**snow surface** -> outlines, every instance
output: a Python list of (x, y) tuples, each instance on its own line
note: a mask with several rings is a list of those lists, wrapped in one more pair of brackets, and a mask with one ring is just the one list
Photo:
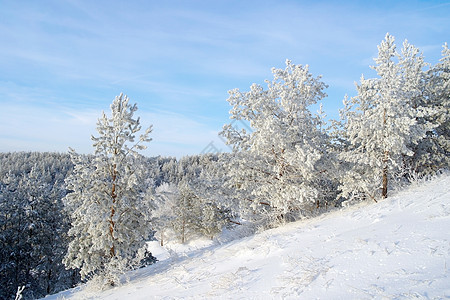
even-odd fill
[(129, 274), (129, 281), (119, 287), (100, 292), (84, 286), (50, 296), (45, 299), (203, 299), (207, 298), (234, 299), (401, 299), (421, 298), (435, 299), (450, 298), (450, 175), (446, 174), (429, 182), (410, 187), (394, 196), (377, 203), (366, 203), (332, 212), (315, 219), (293, 223), (249, 237), (225, 243), (200, 241), (185, 247), (174, 247), (169, 251), (159, 247), (156, 242), (152, 244), (153, 251), (161, 261), (154, 265)]

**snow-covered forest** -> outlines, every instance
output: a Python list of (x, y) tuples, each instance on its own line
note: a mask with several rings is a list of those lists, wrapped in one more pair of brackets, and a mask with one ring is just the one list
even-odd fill
[[(92, 137), (94, 151), (92, 155), (81, 155), (71, 148), (68, 154), (52, 153), (0, 153), (0, 299), (26, 298), (33, 299), (64, 290), (86, 282), (99, 291), (120, 285), (123, 273), (159, 262), (147, 249), (147, 242), (156, 240), (163, 247), (168, 243), (184, 244), (199, 238), (218, 239), (226, 232), (240, 232), (234, 236), (249, 235), (289, 223), (318, 217), (327, 212), (364, 202), (379, 202), (417, 179), (442, 173), (449, 169), (450, 139), (449, 107), (450, 103), (450, 49), (444, 43), (441, 61), (433, 66), (425, 61), (419, 49), (405, 41), (400, 48), (389, 33), (378, 47), (378, 56), (371, 67), (377, 75), (372, 78), (361, 77), (354, 96), (345, 96), (338, 121), (328, 119), (320, 104), (327, 99), (326, 91), (327, 85), (321, 78), (310, 73), (308, 65), (297, 65), (287, 59), (285, 69), (272, 68), (273, 77), (264, 86), (253, 84), (248, 91), (229, 90), (230, 124), (225, 124), (220, 134), (233, 149), (231, 153), (201, 154), (177, 159), (163, 156), (148, 158), (140, 155), (140, 151), (151, 146), (152, 127), (141, 129), (137, 106), (123, 93), (113, 100), (110, 113), (103, 113), (97, 122), (97, 132)], [(246, 123), (246, 129), (234, 127), (236, 121)]]

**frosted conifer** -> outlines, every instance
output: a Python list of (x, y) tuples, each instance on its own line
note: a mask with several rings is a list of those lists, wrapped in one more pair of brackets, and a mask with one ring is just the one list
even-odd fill
[(68, 233), (73, 239), (69, 246), (68, 252), (64, 260), (67, 267), (79, 268), (82, 278), (90, 278), (95, 277), (100, 280), (100, 285), (113, 285), (118, 283), (119, 275), (129, 268), (139, 249), (143, 247), (151, 229), (148, 220), (146, 205), (139, 190), (142, 170), (133, 163), (133, 158), (139, 155), (137, 151), (147, 148), (142, 144), (151, 140), (148, 136), (152, 130), (150, 126), (135, 143), (135, 136), (141, 129), (140, 120), (132, 118), (138, 106), (129, 104), (129, 98), (125, 95), (121, 94), (113, 100), (111, 107), (112, 116), (108, 117), (105, 113), (97, 122), (98, 137), (92, 137), (95, 153), (93, 158), (78, 155), (71, 149), (71, 154), (74, 165), (74, 171), (66, 180), (67, 187), (72, 191), (65, 198), (68, 207), (72, 214), (72, 227)]
[(240, 200), (241, 211), (246, 220), (252, 219), (263, 226), (294, 219), (304, 214), (307, 206), (313, 206), (323, 194), (321, 178), (327, 177), (324, 173), (330, 168), (326, 151), (327, 137), (322, 130), (323, 119), (310, 111), (310, 107), (326, 96), (323, 90), (327, 87), (318, 77), (314, 78), (309, 71), (308, 66), (295, 65), (287, 59), (285, 69), (271, 69), (275, 80), (266, 82), (268, 87), (266, 91), (259, 85), (253, 84), (248, 92), (242, 92), (237, 89), (229, 91), (230, 96), (228, 101), (232, 106), (229, 118), (248, 122), (253, 132), (248, 132), (244, 129), (238, 131), (232, 124), (224, 125), (222, 134), (234, 148), (234, 157), (229, 164), (230, 185), (243, 193)]
[(414, 155), (411, 147), (424, 137), (426, 131), (432, 127), (427, 123), (418, 123), (417, 119), (426, 116), (427, 112), (420, 104), (419, 100), (422, 94), (424, 74), (423, 69), (426, 65), (422, 56), (416, 48), (405, 41), (401, 53), (397, 52), (393, 36), (388, 34), (378, 47), (378, 57), (374, 59), (376, 64), (373, 68), (378, 74), (379, 78), (365, 79), (363, 75), (357, 88), (358, 95), (345, 102), (344, 117), (347, 121), (345, 125), (346, 137), (349, 143), (347, 150), (342, 153), (341, 158), (350, 164), (350, 169), (342, 179), (342, 196), (349, 198), (371, 198), (375, 200), (380, 197), (387, 198), (388, 184), (391, 178), (399, 173), (404, 166), (404, 157)]
[(418, 145), (413, 145), (415, 151), (414, 156), (408, 159), (408, 169), (416, 173), (423, 174), (429, 174), (450, 167), (450, 66), (450, 50), (447, 44), (443, 44), (442, 57), (439, 63), (432, 67), (427, 74), (425, 89), (424, 91), (425, 97), (420, 98), (421, 102), (420, 105), (424, 106), (429, 112), (426, 117), (417, 120), (422, 123), (432, 123), (436, 127), (431, 130), (427, 131), (426, 137), (420, 141)]

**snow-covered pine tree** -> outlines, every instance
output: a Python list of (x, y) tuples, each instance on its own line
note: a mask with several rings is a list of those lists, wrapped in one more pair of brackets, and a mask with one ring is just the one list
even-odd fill
[(172, 221), (175, 217), (174, 210), (179, 209), (177, 201), (178, 194), (178, 190), (176, 185), (163, 182), (160, 186), (155, 189), (155, 194), (151, 196), (152, 200), (155, 204), (155, 208), (152, 212), (152, 221), (154, 228), (156, 231), (156, 236), (159, 241), (161, 246), (164, 246), (168, 234), (170, 235), (169, 229)]
[(213, 174), (217, 168), (222, 168), (218, 161), (219, 156), (211, 154), (203, 154), (201, 155), (192, 156), (182, 158), (179, 163), (184, 165), (185, 170), (183, 180), (186, 184), (184, 186), (191, 190), (195, 195), (191, 210), (191, 214), (193, 222), (192, 231), (197, 235), (202, 235), (212, 239), (215, 235), (219, 233), (228, 221), (229, 215), (227, 210), (221, 201), (218, 202), (223, 185), (215, 186), (211, 186), (211, 178), (218, 179)]
[(252, 85), (249, 92), (242, 92), (237, 89), (229, 91), (230, 96), (228, 101), (232, 107), (229, 118), (249, 123), (253, 132), (248, 132), (244, 129), (238, 130), (231, 124), (225, 125), (221, 134), (226, 138), (228, 144), (233, 145), (234, 157), (229, 163), (230, 177), (230, 185), (243, 193), (240, 200), (241, 212), (242, 217), (265, 226), (271, 226), (275, 223), (298, 218), (314, 207), (322, 192), (321, 179), (327, 177), (326, 173), (330, 168), (327, 155), (327, 137), (321, 129), (323, 119), (310, 111), (310, 107), (326, 96), (323, 90), (327, 87), (318, 77), (314, 78), (308, 70), (308, 66), (295, 65), (287, 59), (285, 69), (271, 69), (275, 80), (266, 82), (268, 86), (267, 90), (256, 84)]
[(447, 44), (443, 44), (442, 57), (439, 63), (434, 66), (429, 70), (425, 87), (425, 97), (420, 98), (422, 106), (426, 107), (428, 111), (427, 117), (418, 120), (420, 123), (429, 122), (437, 126), (432, 130), (427, 131), (426, 137), (419, 142), (418, 145), (414, 145), (414, 155), (407, 160), (408, 168), (412, 171), (421, 174), (427, 174), (434, 173), (441, 169), (445, 169), (450, 167), (450, 70), (450, 50)]
[(199, 182), (195, 184), (196, 191), (200, 193), (201, 197), (206, 198), (213, 202), (215, 206), (220, 212), (221, 215), (219, 219), (223, 226), (234, 224), (242, 224), (239, 222), (241, 209), (240, 210), (241, 199), (251, 197), (250, 192), (245, 196), (243, 190), (239, 190), (239, 193), (236, 192), (237, 188), (234, 184), (233, 178), (230, 174), (231, 167), (236, 160), (234, 153), (221, 153), (217, 155), (217, 160), (207, 165), (202, 171), (199, 178)]
[(132, 118), (138, 106), (129, 104), (129, 98), (125, 95), (121, 94), (114, 99), (111, 108), (111, 118), (104, 113), (97, 123), (98, 137), (92, 137), (95, 153), (93, 159), (78, 155), (72, 149), (71, 154), (74, 165), (74, 171), (66, 180), (67, 186), (72, 192), (67, 195), (65, 199), (68, 208), (71, 212), (72, 224), (69, 234), (73, 239), (70, 244), (64, 262), (69, 268), (79, 268), (82, 278), (97, 278), (102, 286), (119, 284), (119, 275), (129, 269), (139, 249), (145, 245), (145, 241), (151, 232), (151, 227), (148, 221), (148, 202), (142, 201), (143, 196), (139, 191), (142, 169), (138, 166), (133, 164), (133, 157), (138, 155), (137, 151), (147, 148), (143, 143), (150, 141), (151, 126), (135, 141), (135, 136), (141, 129), (140, 120)]
[(195, 210), (195, 202), (198, 201), (198, 198), (184, 179), (178, 185), (177, 203), (177, 207), (173, 210), (174, 217), (173, 217), (170, 225), (173, 230), (180, 241), (183, 245), (191, 235), (196, 231), (196, 227), (199, 225), (198, 216)]
[(426, 65), (423, 60), (422, 56), (416, 48), (405, 41), (401, 54), (397, 53), (394, 37), (388, 34), (378, 47), (378, 57), (374, 59), (376, 64), (373, 68), (378, 74), (379, 78), (365, 79), (363, 75), (357, 89), (358, 95), (345, 102), (344, 117), (347, 121), (345, 125), (346, 138), (350, 144), (347, 149), (341, 154), (341, 158), (350, 165), (350, 170), (342, 177), (342, 195), (346, 198), (371, 198), (375, 200), (380, 197), (387, 198), (388, 185), (391, 178), (400, 172), (404, 165), (404, 156), (410, 156), (414, 153), (409, 146), (415, 144), (423, 138), (427, 129), (431, 128), (428, 123), (418, 123), (417, 119), (426, 116), (426, 111), (420, 104), (419, 98), (422, 97), (424, 76), (423, 69)]
[(214, 202), (203, 198), (199, 198), (200, 201), (197, 203), (196, 207), (200, 217), (199, 219), (199, 223), (197, 227), (199, 232), (203, 235), (211, 239), (219, 233), (220, 233), (227, 222), (226, 216), (226, 211), (220, 210)]
[(158, 237), (162, 246), (169, 239), (174, 238), (184, 244), (194, 232), (199, 223), (197, 219), (198, 213), (197, 215), (194, 209), (195, 202), (198, 199), (185, 180), (181, 180), (178, 185), (165, 183), (156, 189), (155, 200), (156, 208), (152, 213), (153, 220)]
[(211, 238), (221, 231), (223, 226), (227, 223), (227, 216), (225, 212), (218, 207), (214, 200), (203, 196), (211, 194), (205, 192), (203, 185), (207, 183), (199, 178), (191, 178), (192, 182), (188, 183), (187, 176), (176, 185), (172, 184), (164, 183), (155, 189), (155, 194), (151, 196), (155, 205), (155, 210), (152, 211), (152, 222), (156, 231), (156, 238), (159, 239), (161, 246), (169, 240), (176, 240), (182, 243), (186, 242), (193, 237), (205, 236)]

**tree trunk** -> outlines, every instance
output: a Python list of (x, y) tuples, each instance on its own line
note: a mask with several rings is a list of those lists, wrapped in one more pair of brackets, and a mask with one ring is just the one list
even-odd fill
[[(382, 168), (382, 197), (383, 199), (387, 198), (387, 194), (388, 176), (388, 169), (389, 151), (385, 150), (383, 154)], [(385, 133), (386, 131), (386, 126), (387, 122), (386, 109), (384, 109), (383, 116), (383, 126)]]
[[(117, 196), (116, 191), (116, 182), (117, 174), (116, 165), (114, 164), (113, 166), (112, 183), (111, 195), (112, 201), (110, 218), (109, 223), (110, 223), (109, 230), (112, 241), (114, 241), (114, 236), (115, 224), (113, 220), (113, 218), (115, 214), (115, 204)], [(114, 243), (113, 243), (110, 249), (110, 255), (111, 257), (115, 257), (115, 248)]]
[(51, 284), (52, 272), (51, 268), (52, 264), (52, 260), (50, 264), (50, 269), (48, 270), (47, 277), (47, 285), (46, 292), (48, 296), (51, 292)]
[(185, 221), (183, 218), (182, 225), (182, 241), (181, 241), (183, 245), (185, 242)]
[(384, 153), (383, 164), (382, 184), (382, 197), (383, 199), (387, 198), (388, 182), (388, 165), (389, 151), (385, 151)]

